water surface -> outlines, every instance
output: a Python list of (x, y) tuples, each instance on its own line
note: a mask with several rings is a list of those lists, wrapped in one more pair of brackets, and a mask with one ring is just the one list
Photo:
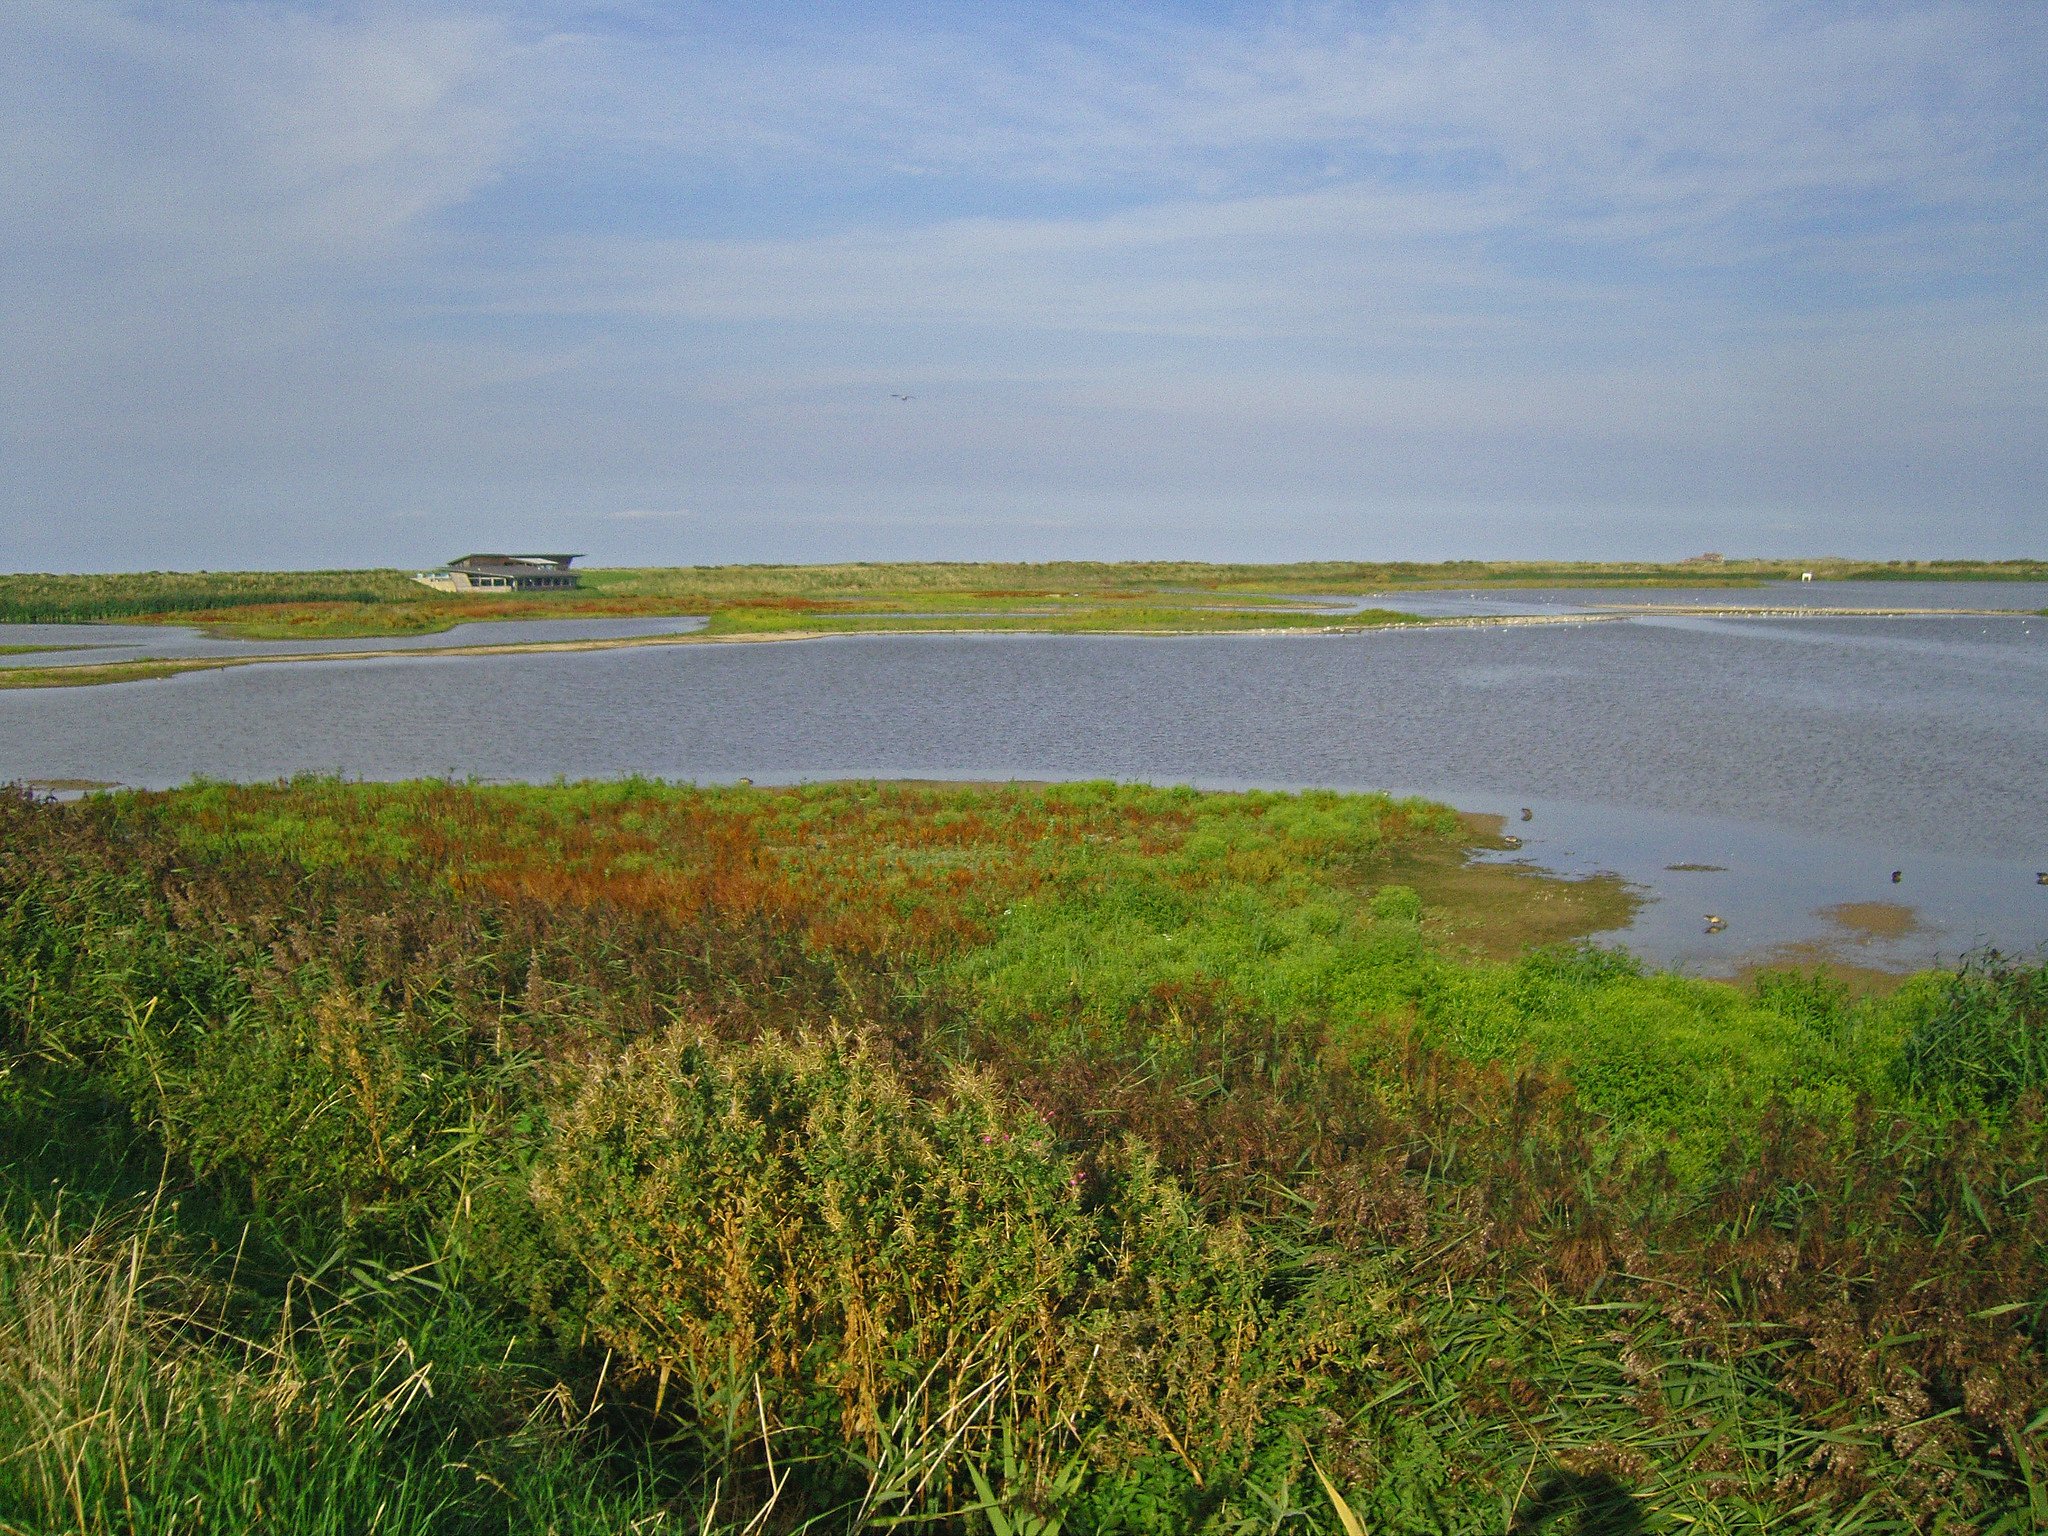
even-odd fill
[(481, 621), (459, 624), (444, 632), (425, 635), (311, 639), (256, 640), (212, 635), (190, 626), (110, 624), (0, 624), (0, 646), (23, 645), (78, 647), (71, 650), (0, 656), (0, 665), (55, 666), (143, 660), (264, 655), (298, 655), (368, 651), (418, 651), (477, 645), (639, 637), (688, 632), (705, 627), (704, 617), (603, 618)]
[[(371, 660), (245, 668), (91, 689), (0, 692), (0, 779), (91, 779), (160, 787), (201, 775), (260, 781), (309, 770), (384, 779), (428, 774), (510, 780), (646, 775), (686, 779), (1109, 777), (1218, 786), (1392, 788), (1508, 815), (1524, 856), (1565, 871), (1613, 870), (1638, 883), (1651, 900), (1624, 940), (1658, 961), (1716, 972), (1781, 941), (1823, 941), (1856, 962), (1895, 965), (1943, 959), (1984, 941), (2020, 951), (2048, 944), (2048, 791), (2048, 623), (1959, 614), (1905, 619), (1648, 617), (1619, 621), (1255, 636), (869, 635), (810, 641), (436, 659), (414, 651)], [(1902, 934), (1844, 928), (1825, 908), (1895, 902), (1920, 926)], [(1725, 933), (1702, 932), (1709, 911), (1728, 920)]]

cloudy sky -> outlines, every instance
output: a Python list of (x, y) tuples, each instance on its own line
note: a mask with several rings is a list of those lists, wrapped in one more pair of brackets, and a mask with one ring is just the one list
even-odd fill
[(2048, 7), (2031, 3), (1203, 4), (271, 3), (6, 0), (0, 28), (0, 569), (419, 564), (478, 547), (571, 548), (605, 564), (858, 558), (1676, 556), (1694, 553), (2048, 554)]

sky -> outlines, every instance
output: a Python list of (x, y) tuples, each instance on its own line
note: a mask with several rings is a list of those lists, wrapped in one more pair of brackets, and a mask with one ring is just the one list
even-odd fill
[(921, 559), (1676, 558), (1697, 553), (1913, 558), (2048, 555), (2048, 5), (2029, 3), (1182, 3), (257, 3), (6, 0), (0, 34), (0, 570), (425, 566), (474, 548), (583, 550), (594, 564)]

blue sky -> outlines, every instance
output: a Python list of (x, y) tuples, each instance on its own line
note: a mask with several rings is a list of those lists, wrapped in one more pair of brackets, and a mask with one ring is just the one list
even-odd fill
[(136, 4), (10, 0), (0, 24), (0, 569), (419, 564), (480, 545), (586, 549), (601, 563), (919, 558), (1673, 557), (1695, 552), (2042, 555), (2048, 536), (2048, 8), (2031, 4), (1324, 4), (1250, 5)]

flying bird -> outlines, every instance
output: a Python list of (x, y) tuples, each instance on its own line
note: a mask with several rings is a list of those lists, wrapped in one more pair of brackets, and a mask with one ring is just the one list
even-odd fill
[(907, 394), (892, 394), (892, 398), (901, 402), (909, 402), (917, 398)]

